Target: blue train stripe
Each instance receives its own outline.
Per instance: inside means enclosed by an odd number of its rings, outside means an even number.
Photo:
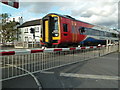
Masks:
[[[89,42],[94,43],[105,43],[106,40],[102,40],[96,39],[92,37],[87,37],[84,41],[80,42],[80,44],[84,44]]]

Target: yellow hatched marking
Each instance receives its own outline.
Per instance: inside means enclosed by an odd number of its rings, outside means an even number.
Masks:
[[[48,37],[49,34],[47,33],[49,33],[48,26],[48,20],[46,20],[45,23],[45,42],[48,42],[49,35]]]

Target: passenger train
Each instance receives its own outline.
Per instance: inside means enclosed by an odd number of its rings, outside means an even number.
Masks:
[[[114,30],[104,27],[95,25],[78,20],[70,16],[66,15],[61,15],[53,13],[49,13],[51,14],[48,14],[44,17],[42,19],[42,25],[41,36],[40,40],[41,44],[47,47],[66,47],[70,46],[87,45],[95,45],[102,44],[102,45],[106,44],[107,41],[113,42],[118,41],[118,35],[119,35],[118,31]]]

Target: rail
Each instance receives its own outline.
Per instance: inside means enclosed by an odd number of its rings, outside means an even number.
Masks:
[[[118,50],[118,45],[112,45],[110,46],[95,46],[85,47],[67,48],[49,48],[42,50],[44,49],[32,49],[13,51],[1,51],[0,54],[0,61],[1,59],[0,65],[0,69],[2,72],[2,79],[1,77],[0,81],[2,81],[18,77],[29,74],[28,72],[33,73],[34,73],[46,70],[71,64],[87,60],[105,55],[109,53],[114,52]]]

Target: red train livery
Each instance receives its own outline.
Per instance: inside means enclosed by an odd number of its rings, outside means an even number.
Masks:
[[[52,13],[50,14],[49,14],[42,18],[42,23],[41,38],[40,37],[41,44],[47,47],[61,47],[76,46],[86,39],[88,36],[86,33],[85,35],[86,29],[90,29],[94,27],[96,25],[94,25],[84,22],[77,20],[76,19],[71,17],[72,16],[65,15],[61,15]]]
[[[85,31],[81,29],[83,29],[83,27],[85,27],[90,28],[94,26],[94,25],[89,24],[84,22],[78,21],[73,18],[69,16],[64,16],[56,14],[50,14],[46,15],[44,18],[43,16],[42,23],[41,38],[40,40],[42,45],[44,45],[48,47],[52,47],[56,46],[54,47],[66,46],[77,45],[86,38],[86,35],[81,34]]]

